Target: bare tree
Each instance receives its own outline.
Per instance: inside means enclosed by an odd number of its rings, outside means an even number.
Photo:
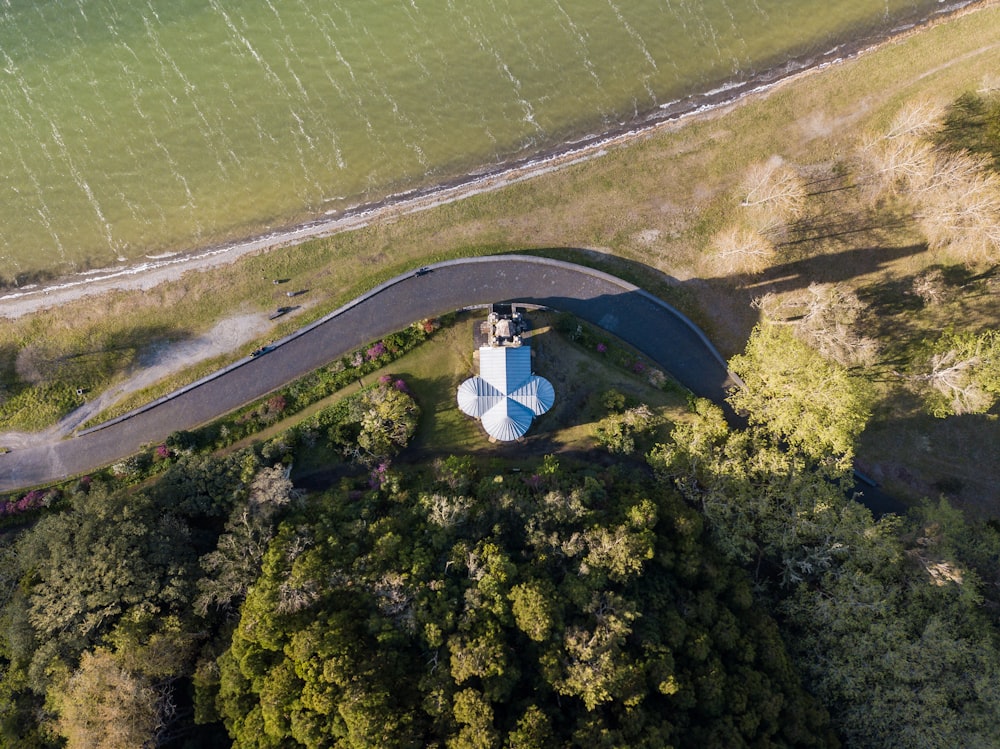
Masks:
[[[722,272],[728,274],[759,274],[772,263],[776,255],[774,244],[759,232],[754,230],[734,226],[717,234],[713,239],[713,251],[710,257],[713,264]]]
[[[858,365],[869,366],[876,362],[880,348],[877,341],[858,332],[858,320],[865,307],[853,291],[837,284],[827,284],[811,283],[806,292],[805,311],[797,326],[797,333],[825,357],[846,366]]]
[[[954,414],[979,413],[988,408],[992,399],[982,388],[973,375],[974,370],[981,364],[981,358],[977,356],[962,357],[960,351],[953,349],[946,352],[933,355],[931,362],[931,371],[919,379],[924,379],[946,399],[950,412]]]
[[[857,158],[863,178],[861,182],[862,195],[870,203],[905,192],[913,181],[924,182],[932,169],[933,155],[930,144],[911,138],[889,139],[883,136],[869,136],[862,141],[858,149]]]
[[[905,195],[912,201],[916,218],[932,249],[947,248],[967,262],[994,262],[1000,254],[1000,178],[990,168],[986,159],[965,152],[953,153],[932,144],[927,137],[940,128],[944,109],[936,103],[922,100],[903,107],[884,133],[866,138],[859,146],[858,156],[864,175],[865,190],[873,201],[888,195]]]
[[[988,331],[980,336],[958,335],[946,335],[937,344],[937,351],[929,357],[927,373],[911,377],[913,381],[927,383],[931,389],[929,401],[930,410],[937,416],[960,414],[982,413],[989,409],[1000,395],[1000,331]]]
[[[917,274],[914,278],[911,289],[913,294],[919,297],[923,302],[925,306],[937,306],[949,300],[950,295],[943,271],[939,268],[932,268],[924,272]]]
[[[838,284],[825,284],[813,283],[800,294],[779,296],[769,293],[756,299],[752,303],[770,323],[778,323],[792,326],[794,334],[826,358],[845,366],[870,366],[877,361],[880,349],[877,340],[862,335],[859,331],[859,320],[864,307],[853,291]]]
[[[747,209],[752,226],[762,233],[773,232],[789,221],[799,216],[805,204],[806,192],[803,180],[793,168],[785,163],[780,157],[775,156],[767,161],[751,166],[743,182],[743,196],[741,206]]]
[[[260,469],[252,480],[246,504],[235,508],[225,526],[225,532],[219,536],[216,549],[201,558],[201,565],[206,574],[199,582],[199,593],[193,604],[195,612],[204,617],[212,606],[228,610],[244,598],[250,585],[259,573],[261,561],[275,533],[275,520],[280,512],[296,495],[287,467],[277,465]]]
[[[945,106],[942,101],[922,98],[905,103],[896,114],[884,136],[888,140],[896,140],[914,138],[923,138],[939,130],[943,121],[945,110]]]
[[[859,145],[857,157],[864,177],[862,182],[863,193],[872,202],[886,196],[896,195],[909,189],[912,183],[925,181],[933,166],[933,148],[925,138],[941,127],[944,109],[940,103],[922,99],[904,105],[895,116],[885,132],[866,136]]]
[[[98,649],[83,654],[79,667],[62,686],[54,689],[54,703],[58,709],[58,718],[55,725],[56,731],[65,738],[70,749],[122,749],[156,745],[156,737],[164,726],[165,713],[169,711],[167,695],[151,686],[148,681],[122,668],[107,650]]]
[[[994,261],[1000,254],[1000,177],[987,169],[984,162],[964,154],[954,155],[941,154],[935,161],[936,167],[928,182],[919,186],[919,191],[915,193],[918,203],[916,218],[931,248],[949,248],[965,261],[980,262]]]

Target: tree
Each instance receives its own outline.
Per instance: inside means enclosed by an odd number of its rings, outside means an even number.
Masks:
[[[710,259],[718,269],[727,274],[746,274],[753,275],[761,273],[771,265],[777,255],[774,243],[757,230],[734,226],[715,234],[712,241],[713,249]]]
[[[790,220],[798,217],[804,207],[806,196],[805,185],[798,173],[777,155],[765,162],[754,164],[748,171],[743,184],[743,196],[740,205],[747,210],[751,224],[756,230],[764,234],[774,232]]]
[[[879,342],[858,332],[859,319],[865,307],[853,291],[839,284],[822,284],[813,282],[804,292],[779,300],[774,294],[767,294],[754,300],[753,306],[761,310],[768,323],[790,325],[797,337],[815,349],[824,357],[845,366],[869,366],[875,363],[880,349]]]
[[[259,573],[260,565],[269,542],[273,537],[276,516],[293,500],[294,488],[285,467],[277,465],[271,468],[260,469],[253,478],[246,503],[235,508],[226,524],[225,531],[219,538],[216,549],[203,557],[200,562],[205,574],[198,581],[199,594],[194,603],[195,610],[204,617],[212,606],[227,609],[245,597],[248,588]]]
[[[625,652],[625,643],[632,630],[631,623],[637,616],[634,606],[617,596],[611,595],[601,596],[595,595],[588,608],[589,619],[586,623],[567,627],[563,641],[564,676],[553,684],[559,693],[580,698],[589,712],[601,705],[613,699],[628,699],[637,688],[641,671]]]
[[[966,262],[993,262],[1000,254],[1000,176],[989,170],[988,161],[982,157],[973,157],[965,153],[951,154],[940,150],[935,152],[930,173],[920,182],[912,181],[911,190],[917,201],[916,218],[932,249],[949,248]]]
[[[191,590],[193,560],[185,526],[175,517],[161,512],[146,495],[118,492],[107,494],[97,486],[86,495],[77,496],[70,512],[44,517],[21,544],[21,566],[29,574],[28,620],[40,639],[50,641],[53,647],[80,650],[97,642],[125,612],[136,606],[160,607],[167,612],[174,606],[186,606]]]
[[[989,410],[1000,396],[1000,331],[991,330],[979,335],[950,333],[943,336],[936,342],[923,364],[926,372],[911,377],[911,381],[929,385],[927,399],[929,410],[937,417],[961,414],[983,413]]]
[[[786,328],[765,322],[753,329],[744,354],[733,357],[729,365],[743,380],[744,386],[734,390],[729,399],[734,409],[747,414],[750,424],[769,432],[777,440],[784,441],[817,461],[830,462],[843,469],[850,465],[856,440],[867,422],[870,413],[863,385],[839,365],[825,360],[818,353],[794,338]]]
[[[941,129],[943,108],[921,100],[902,108],[885,133],[865,138],[860,147],[861,170],[867,175],[868,190],[874,200],[886,196],[905,196],[912,204],[917,221],[932,249],[948,248],[967,262],[991,262],[1000,256],[1000,177],[992,171],[988,157],[947,149],[946,142],[935,145],[930,138]]]
[[[395,485],[360,492],[346,483],[285,519],[265,555],[259,578],[248,590],[229,650],[219,660],[219,710],[237,746],[327,745],[352,746],[565,746],[587,744],[636,747],[779,744],[827,746],[824,717],[798,685],[779,637],[761,612],[753,610],[746,578],[706,544],[697,515],[641,471],[617,467],[600,471],[563,465],[538,472],[546,486],[491,475],[464,488],[470,509],[461,522],[437,523],[438,501],[412,501],[440,493],[446,476],[408,472]],[[303,587],[311,581],[317,593],[306,611],[281,607],[283,585]],[[306,549],[296,545],[304,527],[309,529]]]
[[[927,510],[904,549],[899,531],[902,521],[890,515],[876,522],[865,508],[847,498],[836,478],[845,478],[850,464],[817,450],[817,446],[847,444],[858,423],[853,408],[823,410],[822,421],[845,420],[819,430],[821,439],[806,439],[786,426],[791,413],[803,413],[808,407],[794,391],[795,378],[803,378],[812,397],[831,399],[811,383],[815,373],[778,339],[760,349],[762,331],[755,331],[738,371],[761,390],[741,402],[776,398],[784,402],[751,412],[749,429],[731,433],[717,407],[699,401],[694,419],[676,427],[670,443],[659,446],[648,457],[658,476],[673,482],[690,501],[699,503],[716,540],[728,558],[751,566],[760,589],[780,616],[790,650],[809,687],[831,711],[833,723],[850,745],[880,747],[995,746],[1000,738],[1000,652],[997,631],[984,614],[976,568],[996,579],[996,537],[972,544],[952,512]],[[752,370],[772,367],[759,355],[769,348],[785,351],[790,364],[780,375]],[[700,683],[707,699],[721,691],[712,679]],[[953,546],[941,540],[950,536],[961,540]],[[826,373],[832,386],[836,386],[836,374]]]
[[[697,401],[695,419],[675,427],[669,443],[657,446],[647,458],[660,478],[674,482],[683,495],[702,509],[718,547],[733,561],[753,566],[762,586],[772,577],[784,587],[812,579],[835,562],[855,540],[856,523],[864,524],[865,508],[847,501],[840,486],[830,478],[844,479],[849,466],[779,443],[780,438],[757,425],[745,431],[729,431],[720,409],[707,401]]]
[[[923,182],[932,169],[933,148],[926,138],[939,129],[943,112],[942,106],[928,100],[915,100],[904,105],[895,116],[886,131],[864,137],[859,145],[858,158],[864,182],[863,187],[872,202],[886,196],[897,195],[907,191],[912,181]]]
[[[559,616],[556,604],[556,592],[549,581],[531,581],[514,586],[510,592],[511,609],[517,625],[530,639],[536,642],[544,642],[557,625]]]
[[[381,384],[363,392],[360,402],[361,416],[360,415],[361,428],[358,443],[372,461],[391,457],[404,447],[415,432],[419,415],[419,407],[409,394],[386,384]]]
[[[68,678],[64,684],[55,686],[50,692],[50,701],[58,713],[55,725],[56,731],[65,738],[69,749],[134,749],[138,747],[155,745],[157,733],[164,727],[164,711],[167,705],[161,692],[154,688],[147,680],[124,669],[109,651],[100,648],[83,654],[79,666]]]
[[[925,306],[939,306],[950,300],[955,294],[949,287],[945,275],[941,267],[932,267],[916,275],[913,280],[912,293],[919,297]]]
[[[655,427],[658,421],[650,408],[644,403],[618,414],[611,414],[600,421],[596,427],[595,434],[597,441],[606,447],[609,452],[628,455],[635,451],[635,438],[648,433]]]

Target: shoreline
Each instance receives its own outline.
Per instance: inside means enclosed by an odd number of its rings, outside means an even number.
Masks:
[[[23,287],[0,289],[0,317],[14,319],[81,298],[119,290],[143,291],[176,279],[189,271],[205,271],[235,263],[240,258],[342,233],[498,189],[601,156],[607,149],[620,147],[636,139],[700,116],[710,116],[758,96],[766,95],[780,85],[840,63],[847,62],[955,17],[994,5],[997,0],[963,0],[936,10],[921,21],[838,45],[823,53],[798,57],[743,80],[730,80],[712,89],[659,105],[656,109],[617,126],[567,142],[557,144],[541,152],[484,168],[432,184],[407,190],[276,231],[208,247],[166,253],[116,267],[89,270]]]

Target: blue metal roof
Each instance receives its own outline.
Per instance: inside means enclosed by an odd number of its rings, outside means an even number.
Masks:
[[[480,348],[480,375],[466,380],[460,385],[457,396],[459,408],[465,413],[481,419],[486,430],[491,436],[500,441],[513,441],[524,435],[530,426],[534,416],[544,414],[554,404],[554,389],[549,381],[531,373],[530,347],[485,347]]]

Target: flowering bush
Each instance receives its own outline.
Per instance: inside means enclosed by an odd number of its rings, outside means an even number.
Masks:
[[[36,489],[30,491],[18,500],[0,502],[0,517],[7,517],[48,506],[61,495],[58,489]]]
[[[140,478],[148,465],[150,460],[149,455],[145,453],[141,453],[127,457],[111,466],[112,474],[117,478],[127,480],[137,479]]]
[[[528,488],[534,491],[538,491],[542,487],[543,483],[542,477],[537,474],[533,474],[530,476],[525,478],[524,481]]]
[[[387,477],[388,465],[386,462],[381,462],[371,471],[370,475],[369,484],[372,489],[381,489]]]
[[[383,374],[378,379],[378,383],[380,386],[387,387],[391,386],[396,390],[403,393],[409,394],[409,389],[407,383],[401,378],[394,378],[394,376],[390,374]]]
[[[600,353],[604,354],[603,353],[607,352],[607,346],[603,343],[598,343],[596,347],[597,352]]]
[[[386,353],[387,349],[385,345],[381,340],[369,348],[366,353],[366,358],[370,361],[374,361],[376,360]]]
[[[154,450],[154,458],[158,461],[166,460],[173,456],[169,448],[166,444],[159,444]]]

